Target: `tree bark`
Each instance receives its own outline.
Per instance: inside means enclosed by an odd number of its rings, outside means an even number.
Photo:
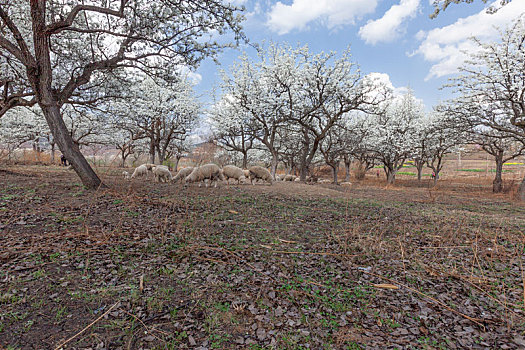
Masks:
[[[390,184],[393,184],[395,181],[395,177],[396,173],[393,168],[391,168],[387,166],[384,167],[387,178],[387,182]]]
[[[154,140],[154,135],[152,135],[150,141],[150,148],[149,152],[150,158],[150,162],[151,164],[155,164],[155,150],[156,152]]]
[[[271,174],[274,179],[275,179],[276,169],[277,171],[278,160],[278,156],[276,153],[272,152],[271,167]]]
[[[345,159],[344,164],[345,162],[345,182],[350,182],[350,171],[351,163],[350,159]]]
[[[102,183],[99,178],[80,151],[78,145],[75,144],[61,116],[60,111],[57,105],[50,105],[39,104],[59,148],[80,178],[84,186],[90,189],[96,189],[100,187]]]
[[[416,166],[417,172],[417,176],[418,182],[421,182],[422,178],[422,171],[424,164],[424,162],[417,162]]]
[[[180,156],[176,156],[175,158],[174,169],[173,168],[174,172],[177,172],[179,162],[181,158]]]
[[[54,164],[55,162],[55,143],[52,143],[51,146],[51,163]]]
[[[243,150],[242,153],[243,154],[242,167],[243,169],[247,169],[248,156],[247,155],[247,150]]]
[[[129,153],[126,153],[124,148],[121,154],[122,161],[121,166],[122,168],[126,168],[125,167],[126,160],[129,155]]]
[[[332,169],[333,179],[333,183],[337,185],[338,183],[338,172],[339,164],[338,162],[334,164],[329,164],[329,165]]]
[[[503,188],[502,172],[503,168],[503,151],[501,151],[495,156],[496,166],[496,173],[495,178],[493,181],[493,193],[498,193],[502,192]]]

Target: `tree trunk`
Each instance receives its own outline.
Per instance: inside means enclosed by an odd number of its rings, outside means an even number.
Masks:
[[[350,173],[351,161],[347,160],[345,160],[345,182],[350,182]]]
[[[302,163],[300,170],[300,181],[302,182],[306,182],[306,180],[308,173],[308,168],[303,164]]]
[[[181,157],[180,156],[176,156],[175,159],[174,168],[174,172],[177,172],[179,162]]]
[[[328,165],[332,168],[333,178],[333,182],[334,184],[338,184],[338,163],[334,163],[336,164],[330,164]]]
[[[101,185],[101,181],[97,175],[93,170],[82,153],[81,153],[77,144],[75,144],[61,116],[59,108],[56,104],[51,105],[45,104],[40,104],[41,108],[55,140],[60,150],[80,178],[84,186],[90,189],[98,189]]]
[[[51,163],[54,164],[55,162],[55,143],[52,143],[51,146]]]
[[[274,179],[275,179],[276,170],[277,170],[278,161],[278,157],[276,153],[272,152],[271,167],[271,174]]]
[[[127,167],[125,165],[127,157],[129,156],[129,153],[126,154],[126,153],[125,149],[123,149],[121,155],[122,160],[121,167],[123,168]]]
[[[503,168],[503,151],[501,151],[495,156],[496,166],[496,173],[495,178],[493,181],[493,191],[494,193],[498,193],[502,192],[503,188],[502,172]]]
[[[36,63],[36,67],[27,67],[27,75],[35,92],[37,102],[41,109],[47,122],[54,140],[60,149],[80,178],[85,187],[91,189],[96,189],[102,185],[101,181],[80,151],[78,146],[73,140],[61,115],[59,102],[52,86],[53,75],[50,56],[50,41],[45,31],[46,24],[45,21],[46,0],[40,0],[38,1],[31,1],[31,14],[33,34],[33,40]]]
[[[422,178],[422,171],[424,164],[423,162],[419,163],[419,161],[417,165],[416,164],[417,172],[417,176],[418,182],[421,182]]]
[[[153,164],[155,163],[155,155],[156,149],[154,140],[154,136],[153,133],[151,133],[150,138],[150,150],[149,148],[150,163]]]
[[[395,177],[396,173],[393,168],[391,168],[385,165],[384,169],[387,176],[387,181],[389,184],[393,184],[395,181]]]
[[[242,151],[243,155],[242,166],[243,169],[247,169],[247,164],[248,160],[247,151],[245,150]]]

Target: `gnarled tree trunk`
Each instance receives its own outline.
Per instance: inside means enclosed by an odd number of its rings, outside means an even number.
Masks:
[[[52,133],[55,140],[59,148],[80,178],[84,186],[90,189],[98,189],[101,185],[101,181],[89,164],[81,152],[77,144],[73,140],[61,116],[59,107],[55,104],[41,103],[39,102],[41,108]]]
[[[35,55],[35,67],[27,66],[27,74],[35,92],[37,102],[41,109],[44,115],[54,139],[60,150],[71,164],[73,168],[80,178],[84,186],[90,189],[96,189],[101,186],[101,181],[80,151],[78,146],[73,140],[62,117],[60,110],[60,104],[52,87],[52,70],[50,56],[50,43],[49,38],[45,31],[46,26],[45,17],[46,0],[32,0],[31,12]]]

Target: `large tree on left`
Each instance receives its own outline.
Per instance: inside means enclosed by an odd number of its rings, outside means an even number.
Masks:
[[[68,159],[86,187],[95,188],[100,187],[101,181],[85,159],[69,134],[61,114],[61,108],[66,104],[90,105],[105,97],[102,81],[106,76],[111,79],[111,72],[133,66],[149,74],[169,80],[179,65],[196,67],[203,58],[216,55],[220,49],[231,44],[219,41],[220,35],[230,31],[234,33],[233,39],[237,41],[243,37],[241,25],[242,17],[239,13],[241,9],[218,0],[187,0],[183,1],[159,0],[24,0],[20,1],[0,1],[0,117],[12,108],[38,104],[60,149]]]

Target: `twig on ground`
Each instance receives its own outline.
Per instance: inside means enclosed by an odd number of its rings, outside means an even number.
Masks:
[[[117,301],[116,303],[112,305],[109,309],[96,319],[80,331],[71,337],[66,340],[54,349],[57,350],[63,349],[64,346],[79,336],[99,321],[116,307],[120,302],[121,301]]]

